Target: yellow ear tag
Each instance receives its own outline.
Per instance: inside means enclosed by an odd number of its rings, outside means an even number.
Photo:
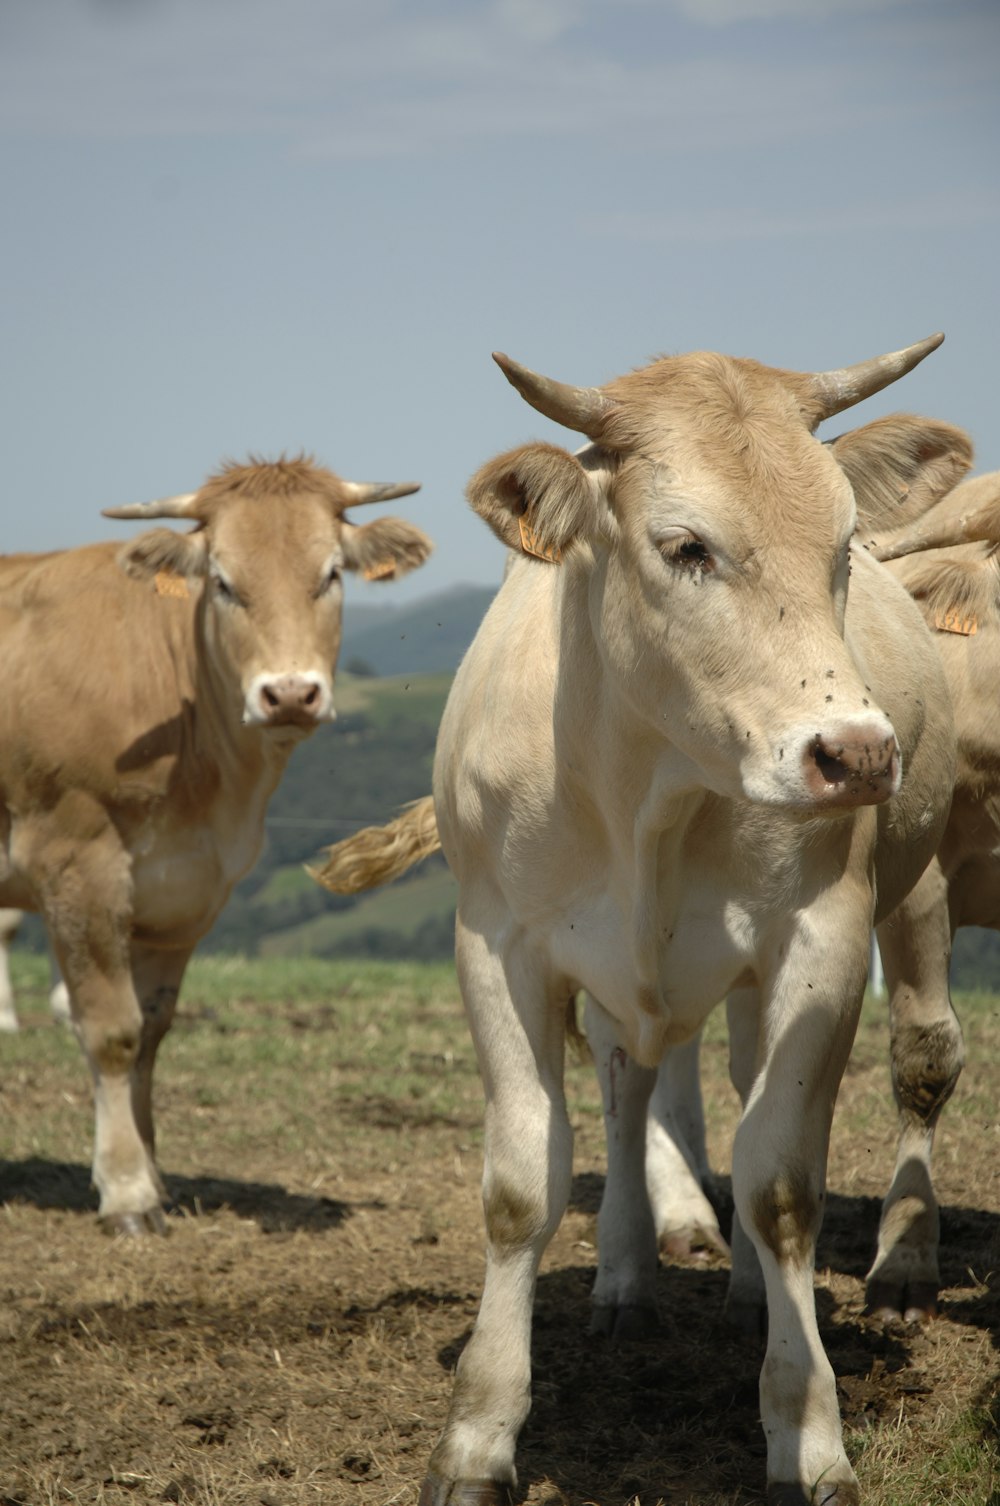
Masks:
[[[179,599],[188,599],[190,595],[187,583],[184,577],[165,571],[158,571],[154,578],[154,584],[157,595]]]
[[[544,545],[535,532],[526,521],[526,515],[521,515],[518,519],[521,546],[523,551],[532,556],[547,562],[557,564],[561,562],[562,553],[560,549]]]
[[[934,619],[934,626],[937,630],[967,636],[974,636],[978,630],[978,621],[976,617],[960,618],[957,611],[953,610],[937,612]]]
[[[365,568],[362,573],[365,580],[371,581],[394,577],[396,570],[395,560],[388,559],[376,563]]]

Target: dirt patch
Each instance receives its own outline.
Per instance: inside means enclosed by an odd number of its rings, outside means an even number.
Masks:
[[[203,1502],[213,1506],[366,1506],[414,1502],[426,1461],[445,1416],[454,1364],[475,1319],[483,1267],[474,1079],[465,1070],[451,1106],[379,1089],[345,1099],[317,1088],[317,1152],[257,1137],[267,1068],[251,1088],[240,1082],[206,1120],[198,1116],[198,1072],[173,1078],[164,1060],[163,1164],[176,1202],[170,1238],[111,1242],[97,1230],[84,1160],[91,1127],[78,1064],[69,1053],[6,1086],[0,1109],[29,1117],[59,1093],[75,1094],[76,1153],[56,1153],[67,1131],[56,1127],[46,1148],[0,1162],[3,1265],[0,1275],[0,1503],[45,1506],[55,1502]],[[756,1410],[759,1353],[732,1338],[721,1316],[727,1275],[723,1264],[662,1267],[659,1275],[660,1332],[625,1348],[587,1335],[603,1151],[595,1096],[577,1111],[577,1169],[571,1207],[545,1262],[538,1291],[534,1332],[534,1403],[517,1456],[524,1499],[533,1506],[664,1502],[748,1506],[764,1497],[764,1445]],[[893,1500],[874,1483],[880,1465],[865,1460],[865,1437],[891,1425],[909,1450],[935,1450],[944,1407],[987,1428],[996,1408],[1000,1303],[989,1273],[998,1269],[995,1135],[954,1115],[940,1155],[945,1289],[942,1317],[928,1330],[885,1331],[862,1315],[862,1280],[873,1248],[891,1112],[876,1133],[846,1132],[847,1117],[885,1070],[875,1059],[849,1076],[834,1141],[829,1208],[819,1255],[817,1307],[867,1500]],[[723,1166],[734,1111],[728,1104],[712,1123],[712,1158]],[[213,1116],[225,1116],[227,1146],[213,1155]],[[581,1101],[592,1090],[582,1075],[574,1088]],[[444,1070],[432,1050],[425,1070]]]

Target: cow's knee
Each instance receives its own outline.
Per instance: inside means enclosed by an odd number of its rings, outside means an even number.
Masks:
[[[930,1023],[899,1023],[894,1025],[891,1044],[892,1078],[895,1097],[901,1112],[925,1124],[933,1125],[953,1091],[964,1064],[964,1044],[960,1023],[950,1007],[946,1016]]]

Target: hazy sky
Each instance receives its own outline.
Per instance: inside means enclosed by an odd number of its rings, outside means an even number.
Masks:
[[[5,275],[0,318],[6,475],[0,550],[40,549],[135,531],[100,519],[99,508],[194,488],[224,458],[305,449],[352,479],[421,479],[423,492],[391,507],[424,524],[438,544],[430,565],[377,599],[402,601],[460,580],[497,581],[503,552],[462,500],[467,476],[494,452],[536,436],[578,444],[523,405],[489,358],[494,348],[561,379],[595,385],[658,354],[705,347],[807,370],[843,365],[945,329],[947,344],[900,385],[858,409],[858,422],[901,407],[946,418],[972,429],[982,470],[1000,467],[996,342],[1000,339],[1000,6],[992,0],[33,0],[0,4],[0,183]]]

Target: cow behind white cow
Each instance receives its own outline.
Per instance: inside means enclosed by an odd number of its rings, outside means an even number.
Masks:
[[[413,524],[387,517],[359,526],[346,517],[353,506],[408,494],[417,486],[352,483],[304,459],[228,466],[194,494],[110,511],[109,517],[187,519],[192,531],[147,530],[123,547],[110,543],[41,556],[15,556],[0,560],[0,627],[5,662],[0,717],[0,904],[40,910],[69,991],[74,1022],[94,1078],[96,1115],[93,1169],[104,1227],[125,1233],[164,1229],[162,1184],[155,1164],[152,1089],[155,1053],[171,1023],[186,961],[261,848],[267,803],[296,744],[333,715],[333,681],[341,634],[342,573],[356,570],[386,580],[423,563],[431,545]]]
[[[427,845],[432,814],[459,887],[455,958],[485,1087],[486,1282],[476,1327],[458,1365],[450,1414],[421,1491],[421,1506],[494,1506],[510,1497],[516,1439],[529,1407],[531,1305],[539,1259],[567,1204],[573,1147],[561,1080],[567,1002],[582,986],[618,1059],[620,1106],[637,1063],[647,1082],[666,1048],[690,1039],[719,998],[741,989],[740,1082],[746,1104],[734,1148],[735,1201],[766,1283],[768,1342],[760,1389],[771,1501],[791,1504],[857,1502],[857,1483],[843,1449],[834,1380],[817,1331],[811,1278],[833,1104],[861,1004],[875,896],[888,909],[908,891],[938,843],[950,794],[955,754],[947,689],[921,614],[881,565],[850,548],[857,513],[879,515],[893,497],[951,485],[969,462],[968,438],[950,426],[907,417],[852,432],[833,450],[811,437],[817,424],[901,376],[939,342],[934,340],[847,370],[807,376],[713,355],[668,358],[598,389],[567,388],[498,357],[505,374],[535,408],[594,441],[582,456],[539,443],[497,457],[471,480],[469,501],[520,558],[512,567],[457,675],[442,722],[433,795],[373,842],[379,878]],[[610,1331],[653,1302],[656,1244],[641,1164],[632,1159],[608,1183],[619,1205],[604,1209],[595,1296],[600,1324]],[[765,1291],[735,1266],[730,1304],[746,1322],[760,1323]],[[610,1114],[609,1161],[619,1156]]]
[[[19,1028],[16,1002],[11,979],[10,956],[12,946],[23,918],[23,911],[14,909],[0,909],[0,1032],[16,1033]],[[52,981],[49,996],[49,1007],[54,1020],[63,1025],[70,1023],[71,1014],[67,987],[58,974],[58,969],[53,958],[51,964]]]

